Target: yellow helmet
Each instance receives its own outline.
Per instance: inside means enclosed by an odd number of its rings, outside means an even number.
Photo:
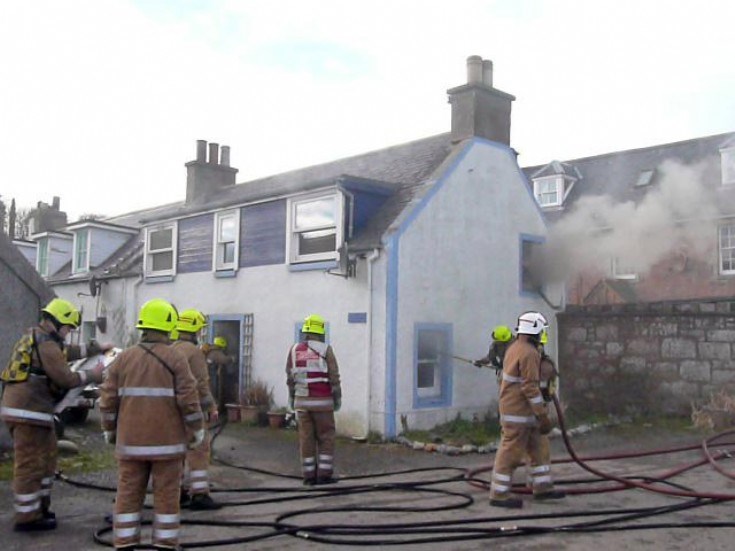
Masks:
[[[162,299],[153,299],[148,301],[141,307],[136,328],[141,329],[148,329],[170,333],[175,327],[178,320],[178,315],[176,309],[168,302]]]
[[[193,309],[188,309],[180,312],[176,328],[179,332],[196,333],[207,325],[205,316],[200,311]]]
[[[227,346],[227,342],[225,338],[220,336],[214,337],[213,344],[216,346],[220,348],[225,349]]]
[[[60,326],[67,325],[77,329],[81,323],[81,315],[78,309],[70,302],[66,300],[58,298],[54,298],[41,310],[52,317],[58,322]]]
[[[324,318],[316,314],[308,315],[304,320],[301,330],[304,333],[310,333],[314,334],[325,335],[325,322]]]
[[[512,333],[510,328],[504,325],[499,325],[494,328],[492,334],[492,339],[496,341],[503,342],[509,342],[512,338]]]
[[[540,342],[542,345],[546,345],[548,342],[548,332],[544,329],[541,334],[540,338]]]

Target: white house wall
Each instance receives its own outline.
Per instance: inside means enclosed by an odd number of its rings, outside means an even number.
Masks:
[[[428,428],[451,419],[459,413],[465,416],[495,411],[497,391],[494,369],[477,369],[468,363],[454,360],[450,371],[452,390],[450,402],[442,406],[416,409],[414,400],[415,376],[415,324],[451,324],[451,349],[445,353],[475,359],[487,353],[492,328],[499,324],[514,326],[518,315],[525,310],[539,310],[553,317],[548,305],[536,296],[523,296],[519,289],[520,235],[546,236],[545,224],[510,148],[476,138],[453,160],[454,164],[410,216],[406,219],[390,244],[388,277],[395,279],[393,287],[388,283],[388,304],[395,300],[394,322],[391,324],[391,311],[387,312],[388,326],[387,386],[395,376],[395,411],[387,404],[386,433],[392,434],[402,415],[411,428]],[[394,350],[391,358],[391,339]]]

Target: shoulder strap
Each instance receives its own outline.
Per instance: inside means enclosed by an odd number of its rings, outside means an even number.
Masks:
[[[154,357],[172,376],[175,381],[176,375],[172,368],[163,359],[141,343],[137,344],[146,352]]]

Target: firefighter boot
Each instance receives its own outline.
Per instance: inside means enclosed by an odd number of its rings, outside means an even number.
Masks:
[[[217,503],[207,494],[195,494],[191,497],[191,501],[189,507],[190,510],[219,510],[222,506],[221,504]]]
[[[180,494],[180,501],[179,499],[180,508],[188,508],[191,504],[192,497],[191,496],[188,491],[182,488]]]
[[[44,531],[56,529],[57,523],[55,518],[50,518],[42,517],[32,521],[21,523],[16,523],[14,526],[14,531],[19,532],[25,532]]]
[[[502,499],[490,499],[490,504],[491,506],[507,508],[515,509],[519,509],[523,507],[523,500],[516,498],[506,498]]]

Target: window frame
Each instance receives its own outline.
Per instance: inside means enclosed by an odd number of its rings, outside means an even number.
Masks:
[[[730,223],[721,225],[718,228],[718,271],[720,275],[729,276],[735,275],[735,221],[731,221]],[[728,238],[729,242],[726,250],[723,246],[723,230],[728,228],[729,232]],[[731,251],[727,260],[731,266],[729,269],[724,269],[724,265],[725,259],[723,255],[724,250]]]
[[[235,208],[215,213],[213,224],[213,253],[212,264],[215,272],[224,271],[236,271],[239,266],[239,256],[241,224],[241,209]],[[234,241],[222,241],[220,238],[220,233],[222,221],[230,217],[234,217],[235,230]],[[224,245],[227,243],[233,243],[234,251],[234,257],[231,263],[223,261],[224,251]]]
[[[726,186],[735,185],[735,144],[726,148],[720,149],[721,159],[721,185]]]
[[[289,198],[287,214],[287,256],[289,264],[298,264],[323,261],[338,260],[340,248],[344,241],[344,195],[337,190],[330,190]],[[317,225],[302,229],[295,228],[297,210],[298,206],[306,203],[319,201],[323,199],[334,199],[334,224],[327,224]],[[335,246],[333,251],[329,251],[307,254],[299,254],[299,238],[303,233],[329,230],[333,228],[335,233]]]
[[[145,277],[172,276],[176,275],[177,257],[178,233],[178,222],[169,222],[163,224],[147,227],[145,233],[144,262],[144,271]],[[156,232],[167,230],[168,228],[171,232],[171,246],[164,249],[158,249],[154,251],[150,250],[151,239],[151,235]],[[171,252],[171,268],[163,270],[152,270],[152,259],[155,255],[168,253]]]
[[[36,268],[39,274],[43,277],[48,277],[49,261],[50,239],[46,237],[38,239],[37,244],[37,249]]]
[[[89,228],[83,228],[74,232],[74,236],[72,252],[72,273],[75,274],[88,272],[90,268],[90,260],[89,260],[91,249],[91,233]],[[82,242],[81,236],[84,236],[83,244],[84,246],[84,252],[83,250],[84,259],[83,263],[80,263],[80,242]]]
[[[533,179],[534,191],[534,197],[537,203],[541,208],[561,206],[564,198],[564,177],[561,175],[554,175],[541,177]],[[541,197],[542,193],[539,189],[542,184],[551,184],[553,183],[556,188],[555,192],[557,200],[555,202],[541,203]],[[543,192],[543,195],[549,195],[552,193],[547,191],[548,192]]]
[[[542,246],[545,242],[545,237],[526,234],[519,234],[519,292],[520,296],[538,297],[540,288],[527,288],[525,274],[528,269],[525,257],[524,245],[527,243],[532,246]]]
[[[628,271],[620,270],[620,261],[618,257],[611,257],[611,275],[613,279],[622,280],[637,280],[638,276],[637,272],[633,271]]]
[[[452,333],[452,325],[448,323],[416,323],[414,327],[413,358],[413,407],[417,409],[426,408],[445,407],[452,404],[452,378],[451,359],[453,338]],[[435,392],[423,391],[419,387],[420,342],[422,336],[429,333],[440,333],[443,341],[438,348],[439,352],[434,359],[434,385],[425,388],[437,389]]]

